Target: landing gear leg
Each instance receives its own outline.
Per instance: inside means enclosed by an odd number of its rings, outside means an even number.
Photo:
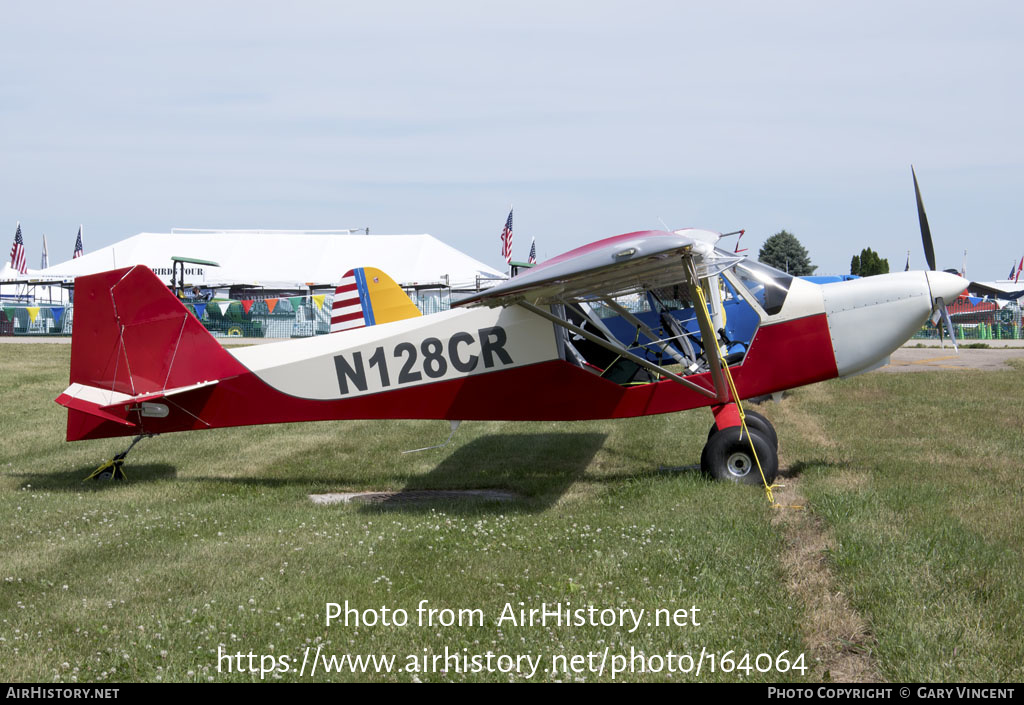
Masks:
[[[143,434],[134,438],[129,447],[124,451],[114,456],[114,458],[101,465],[92,472],[85,480],[127,480],[123,467],[127,455],[135,446],[139,442],[144,438],[152,437],[157,434]]]
[[[777,453],[778,447],[778,436],[776,431],[767,418],[757,412],[747,409],[744,410],[745,420],[748,428],[759,433],[772,443],[773,446]],[[708,437],[708,441],[719,429],[717,422],[709,428]]]

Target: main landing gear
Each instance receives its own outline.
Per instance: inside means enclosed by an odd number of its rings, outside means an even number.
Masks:
[[[709,431],[708,439],[701,456],[701,470],[716,479],[746,484],[771,486],[778,473],[778,437],[773,427],[764,416],[752,411],[745,411],[746,431],[739,422],[739,414],[734,405],[732,410],[716,410],[716,422]]]

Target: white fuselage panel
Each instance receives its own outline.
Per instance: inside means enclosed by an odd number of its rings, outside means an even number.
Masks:
[[[455,309],[446,312],[312,338],[231,350],[238,360],[265,382],[283,393],[302,398],[326,400],[355,397],[544,362],[558,357],[552,323],[519,307]]]

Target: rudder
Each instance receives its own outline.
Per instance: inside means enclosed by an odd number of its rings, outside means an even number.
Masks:
[[[225,349],[148,267],[136,266],[77,278],[74,297],[75,315],[71,344],[70,388],[56,400],[69,408],[68,440],[85,437],[95,425],[112,423],[110,405],[127,397],[136,398],[226,378],[245,372],[245,368]],[[126,417],[124,425],[135,427]],[[129,427],[117,435],[131,433]]]

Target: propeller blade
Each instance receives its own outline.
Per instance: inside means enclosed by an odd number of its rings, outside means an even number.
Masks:
[[[944,300],[941,297],[936,300],[936,307],[935,314],[941,315],[941,320],[944,327],[955,350],[958,352],[958,346],[951,318]],[[941,339],[941,327],[940,329],[940,341]]]
[[[921,195],[913,166],[912,167],[912,174],[914,183],[916,198],[920,227],[926,260],[931,270],[936,270],[935,258],[931,234]]]

